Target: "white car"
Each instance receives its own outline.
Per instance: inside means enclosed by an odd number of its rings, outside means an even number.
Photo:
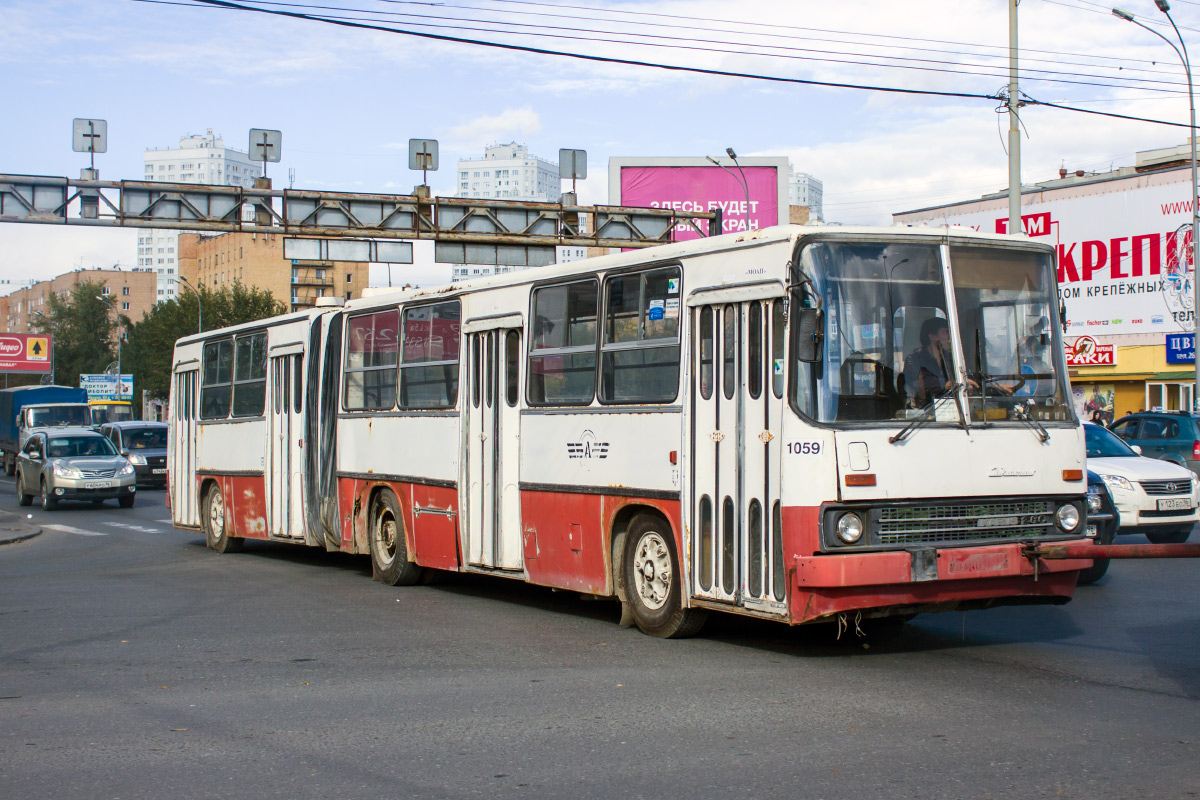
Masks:
[[[1088,468],[1100,475],[1109,488],[1120,515],[1120,534],[1142,533],[1153,543],[1177,543],[1186,541],[1193,527],[1200,518],[1197,510],[1200,505],[1200,484],[1190,470],[1166,461],[1142,457],[1139,448],[1131,447],[1113,433],[1103,427],[1087,423],[1085,429]]]

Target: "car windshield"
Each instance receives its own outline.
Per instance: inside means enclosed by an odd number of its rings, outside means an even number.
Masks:
[[[1086,453],[1089,458],[1112,457],[1137,457],[1137,453],[1118,437],[1107,429],[1091,424],[1085,424]]]
[[[128,450],[161,449],[167,447],[167,428],[147,427],[145,428],[125,428],[121,430],[123,443]]]
[[[77,406],[54,406],[29,409],[29,422],[31,427],[46,426],[90,426],[92,422],[90,410],[87,406],[81,405]]]
[[[63,458],[92,456],[99,457],[117,456],[116,450],[109,440],[102,436],[96,435],[51,437],[48,441],[47,456],[51,458]]]

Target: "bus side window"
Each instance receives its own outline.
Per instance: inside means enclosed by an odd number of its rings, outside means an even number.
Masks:
[[[530,340],[527,372],[528,376],[528,399],[531,405],[589,405],[595,394],[598,283],[594,278],[571,283],[540,288],[533,293],[533,335]]]
[[[461,336],[461,312],[459,300],[436,304],[405,308],[403,319],[403,350],[400,365],[399,407],[403,409],[453,409],[457,403],[459,378],[459,363]]]
[[[302,408],[302,392],[303,388],[302,373],[302,354],[297,354],[293,356],[292,368],[293,376],[293,408],[296,413],[300,412]]]
[[[602,346],[601,385],[601,403],[661,403],[674,401],[678,393],[680,357],[679,332],[681,285],[679,267],[613,276],[605,281],[605,332]]]
[[[399,309],[389,309],[384,311],[351,317],[347,326],[345,363],[344,404],[346,410],[390,410],[396,405],[396,378],[399,349],[398,341],[399,325]]]
[[[506,335],[505,344],[505,397],[508,407],[514,407],[518,404],[519,387],[518,378],[520,351],[520,333],[515,330],[509,330]]]
[[[231,408],[233,365],[233,343],[230,337],[206,343],[203,350],[203,383],[201,393],[201,419],[222,419],[227,417]]]
[[[264,413],[267,371],[267,334],[262,332],[235,337],[236,353],[234,369],[233,396],[232,412],[234,417],[247,416],[260,416]]]

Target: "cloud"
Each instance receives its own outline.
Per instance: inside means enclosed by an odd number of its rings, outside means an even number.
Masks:
[[[516,109],[510,108],[494,115],[477,117],[465,123],[447,128],[442,135],[446,140],[446,148],[466,150],[478,149],[481,145],[499,141],[503,139],[527,139],[540,133],[542,129],[541,116],[529,106]]]

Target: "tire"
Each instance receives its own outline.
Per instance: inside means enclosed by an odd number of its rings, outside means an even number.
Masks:
[[[18,497],[18,502],[20,506],[30,506],[32,503],[33,496],[25,493],[23,490],[22,476],[18,472],[16,480],[16,490]]]
[[[56,508],[58,500],[50,493],[47,481],[43,478],[41,481],[41,494],[43,510],[52,510]]]
[[[1077,583],[1077,585],[1090,585],[1099,581],[1108,571],[1111,559],[1094,559],[1092,566],[1080,571]],[[1114,535],[1110,532],[1097,537],[1095,543],[1101,545],[1109,545],[1113,543]]]
[[[686,638],[698,633],[707,619],[707,612],[700,609],[682,607],[679,563],[670,529],[661,519],[646,514],[635,518],[626,534],[622,565],[624,582],[628,605],[636,625],[645,634],[661,638]]]
[[[1186,542],[1190,535],[1192,529],[1192,525],[1189,525],[1165,531],[1149,532],[1145,534],[1147,539],[1154,544],[1169,544],[1182,543]]]
[[[16,471],[16,458],[15,455],[10,459],[6,455],[5,460],[5,471],[7,476],[13,476]]]
[[[120,496],[118,500],[121,508],[130,508],[134,506],[136,497],[133,493],[128,495]]]
[[[387,585],[413,585],[422,581],[424,568],[408,560],[408,555],[403,520],[398,502],[392,492],[384,490],[378,497],[372,508],[368,536],[374,578]]]
[[[205,532],[207,546],[215,552],[221,554],[241,551],[243,544],[243,540],[229,535],[226,509],[219,486],[213,485],[206,494],[204,500],[202,522]]]

